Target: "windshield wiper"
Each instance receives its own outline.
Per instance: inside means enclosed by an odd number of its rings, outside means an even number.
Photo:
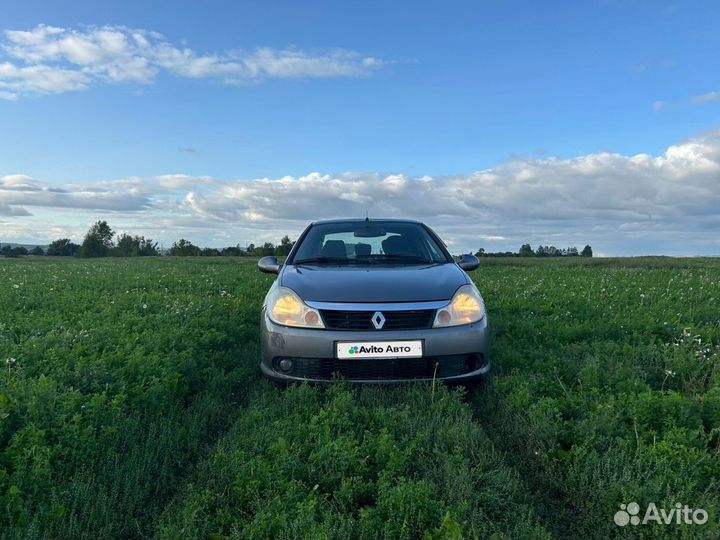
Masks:
[[[314,258],[309,258],[293,261],[293,264],[297,265],[302,264],[307,264],[340,263],[346,263],[352,261],[346,257],[312,257]]]
[[[324,256],[301,259],[293,261],[293,265],[312,264],[376,264],[383,261],[402,262],[428,264],[438,264],[437,261],[429,260],[420,256],[389,254],[376,254],[378,255],[364,256],[355,258],[341,257],[330,257]]]
[[[432,264],[438,262],[431,260],[418,256],[411,255],[389,254],[383,254],[377,256],[377,260],[381,260],[385,259],[393,261],[410,262],[416,262],[426,264]]]

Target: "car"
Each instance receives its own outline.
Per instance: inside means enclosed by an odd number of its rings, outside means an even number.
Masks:
[[[484,301],[478,289],[466,272],[479,267],[479,261],[474,255],[464,255],[457,263],[435,232],[423,223],[410,219],[364,219],[321,220],[310,224],[295,243],[283,265],[273,256],[264,257],[257,262],[260,271],[277,275],[264,300],[261,312],[261,370],[264,375],[277,383],[350,381],[360,383],[392,383],[441,380],[450,383],[476,383],[486,377],[490,369],[490,330]]]

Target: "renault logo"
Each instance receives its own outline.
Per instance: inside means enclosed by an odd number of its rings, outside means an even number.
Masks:
[[[371,321],[374,327],[378,330],[382,329],[384,325],[386,320],[384,316],[381,312],[377,311],[378,312],[375,312],[371,318]]]

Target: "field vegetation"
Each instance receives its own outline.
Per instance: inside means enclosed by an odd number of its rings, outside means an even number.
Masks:
[[[720,261],[712,259],[487,258],[472,276],[485,297],[493,330],[494,377],[475,392],[429,384],[377,388],[349,386],[276,388],[259,376],[258,309],[272,278],[257,271],[253,262],[239,258],[150,258],[0,260],[0,537],[5,538],[533,538],[720,538]],[[707,524],[616,526],[612,518],[623,502],[671,508],[680,503],[708,511]]]

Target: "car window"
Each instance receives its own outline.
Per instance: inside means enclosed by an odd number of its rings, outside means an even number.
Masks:
[[[374,222],[354,222],[319,224],[312,227],[301,242],[293,259],[293,263],[310,260],[319,262],[323,259],[339,262],[363,264],[378,262],[404,264],[422,262],[437,263],[450,262],[435,240],[421,224],[401,222]]]
[[[324,235],[323,244],[325,246],[328,242],[341,241],[345,244],[347,255],[373,255],[384,254],[383,245],[383,241],[389,237],[397,235],[388,233],[380,237],[366,238],[359,238],[355,237],[353,232],[340,232],[336,233],[331,233]]]

